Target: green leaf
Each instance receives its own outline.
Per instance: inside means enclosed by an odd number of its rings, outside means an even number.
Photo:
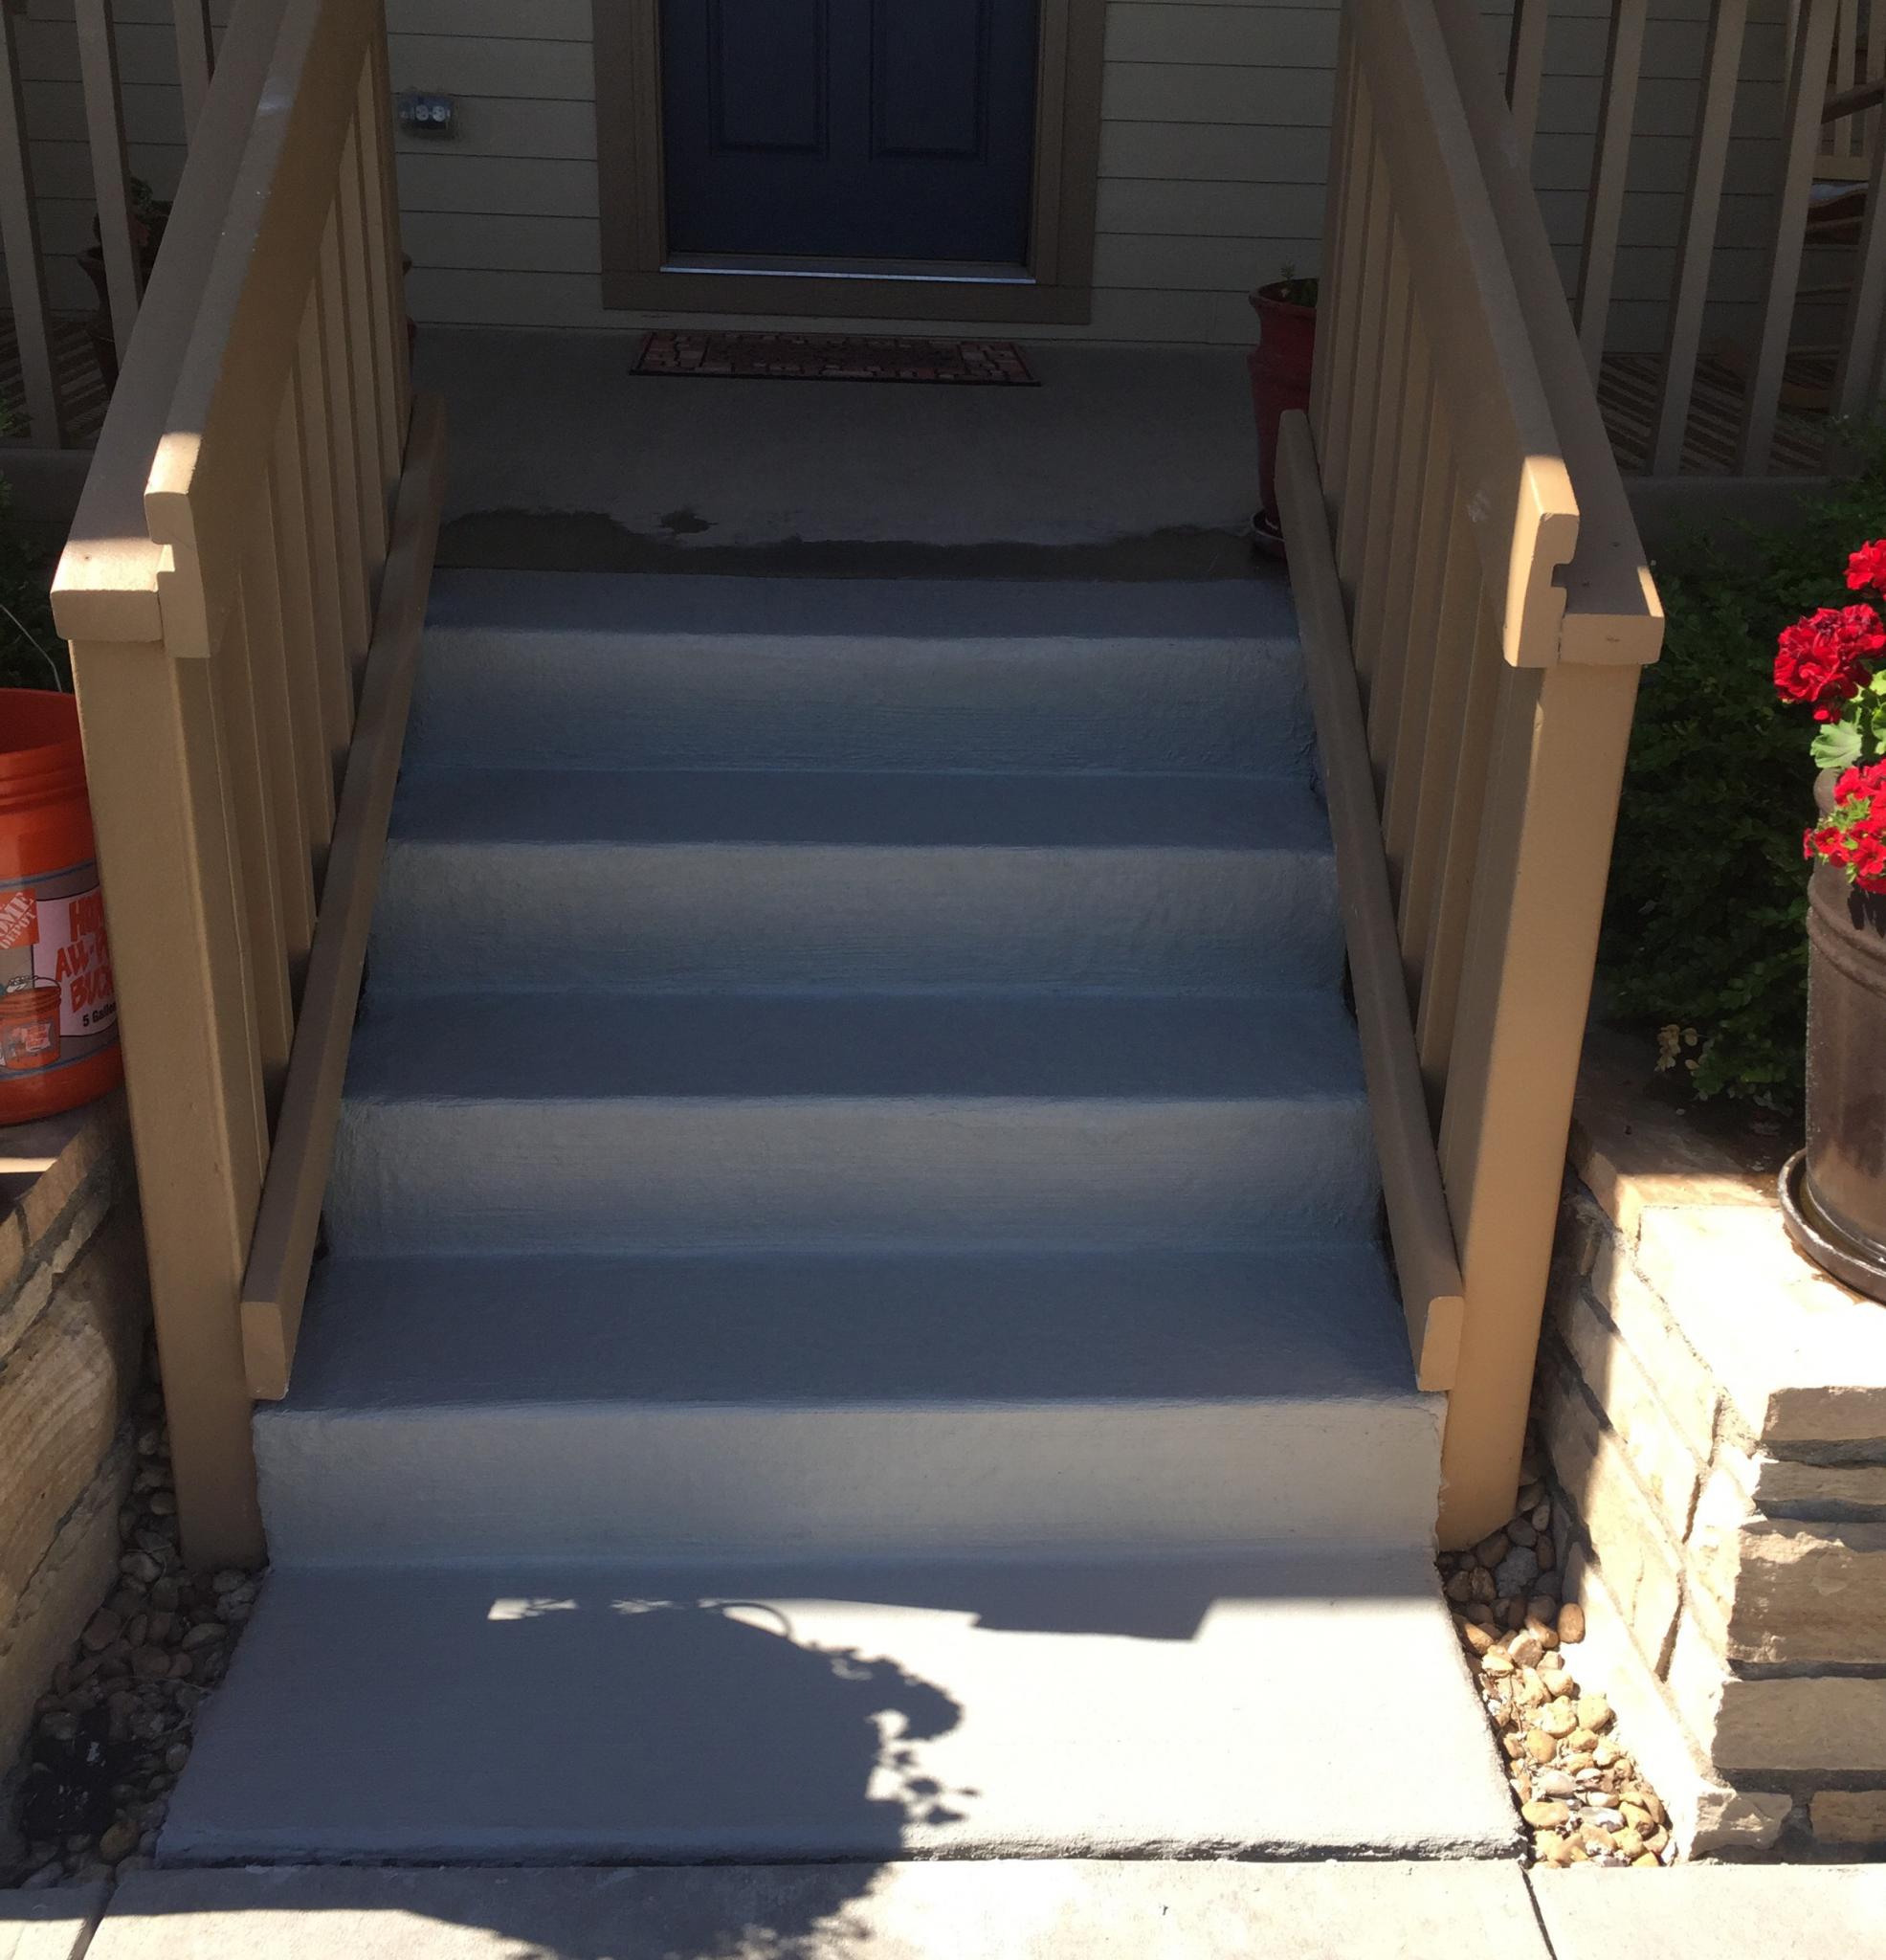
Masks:
[[[1816,735],[1811,746],[1811,758],[1819,768],[1844,768],[1858,760],[1861,750],[1861,740],[1857,728],[1845,721],[1824,725]]]

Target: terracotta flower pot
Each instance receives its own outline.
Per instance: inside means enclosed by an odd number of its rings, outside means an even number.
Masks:
[[[1279,420],[1284,412],[1309,408],[1316,318],[1316,307],[1294,302],[1281,296],[1283,281],[1254,291],[1249,300],[1259,320],[1259,345],[1248,356],[1258,444],[1261,523],[1275,534],[1278,529],[1275,477]]]
[[[1842,1280],[1876,1299],[1886,1300],[1886,1073],[1879,1064],[1886,1054],[1886,896],[1858,891],[1838,867],[1821,861],[1810,874],[1808,927],[1809,949],[1805,1161],[1788,1192],[1791,1228],[1798,1215],[1818,1244],[1795,1230],[1796,1241]],[[1835,772],[1829,770],[1817,781],[1817,801],[1824,815],[1831,810]]]

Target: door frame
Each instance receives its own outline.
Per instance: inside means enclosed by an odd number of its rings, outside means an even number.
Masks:
[[[667,262],[659,0],[592,0],[603,304],[621,310],[1063,324],[1087,324],[1091,310],[1106,0],[1041,0],[1029,262],[998,277],[927,275],[920,268],[886,276],[712,271]]]

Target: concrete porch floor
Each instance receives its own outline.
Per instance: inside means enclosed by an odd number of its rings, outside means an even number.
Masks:
[[[1281,576],[1254,552],[1244,532],[1257,501],[1254,432],[1243,360],[1236,352],[1027,345],[1039,388],[637,376],[638,333],[577,335],[427,327],[418,338],[414,386],[442,392],[449,406],[451,463],[440,564],[563,570],[1162,578]]]
[[[138,1874],[117,1887],[0,1896],[0,1960],[1607,1960],[1621,1953],[1674,1960],[1875,1960],[1886,1956],[1886,1868],[1691,1866],[1666,1872],[1523,1872],[1512,1863],[1175,1863],[1082,1860],[539,1870],[263,1869]]]

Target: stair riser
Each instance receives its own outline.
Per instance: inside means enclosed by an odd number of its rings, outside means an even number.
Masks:
[[[330,1244],[341,1253],[721,1249],[828,1245],[1065,1244],[1173,1246],[1313,1236],[1353,1236],[1372,1222],[1376,1192],[1368,1120],[1361,1096],[1252,1101],[1023,1101],[933,1098],[352,1102],[344,1104],[326,1212]]]
[[[387,858],[370,960],[378,992],[519,987],[795,988],[843,984],[847,989],[1029,987],[1232,991],[1334,986],[1341,973],[1341,934],[1330,858],[1324,852],[1269,851],[813,847],[732,844],[648,847],[393,843]]]
[[[1441,1403],[1409,1397],[1392,1402],[1313,1400],[1170,1407],[1110,1404],[733,1408],[567,1405],[324,1415],[264,1410],[255,1427],[273,1559],[292,1563],[540,1558],[1051,1553],[1087,1548],[1205,1550],[1261,1543],[1329,1548],[1427,1543],[1432,1531]]]
[[[434,630],[429,636],[407,744],[409,761],[510,767],[1222,770],[1287,771],[1303,765],[1314,745],[1298,653],[1292,647],[1203,640],[990,640],[943,643],[878,638],[787,639],[704,635],[650,640],[583,633],[502,635]]]

